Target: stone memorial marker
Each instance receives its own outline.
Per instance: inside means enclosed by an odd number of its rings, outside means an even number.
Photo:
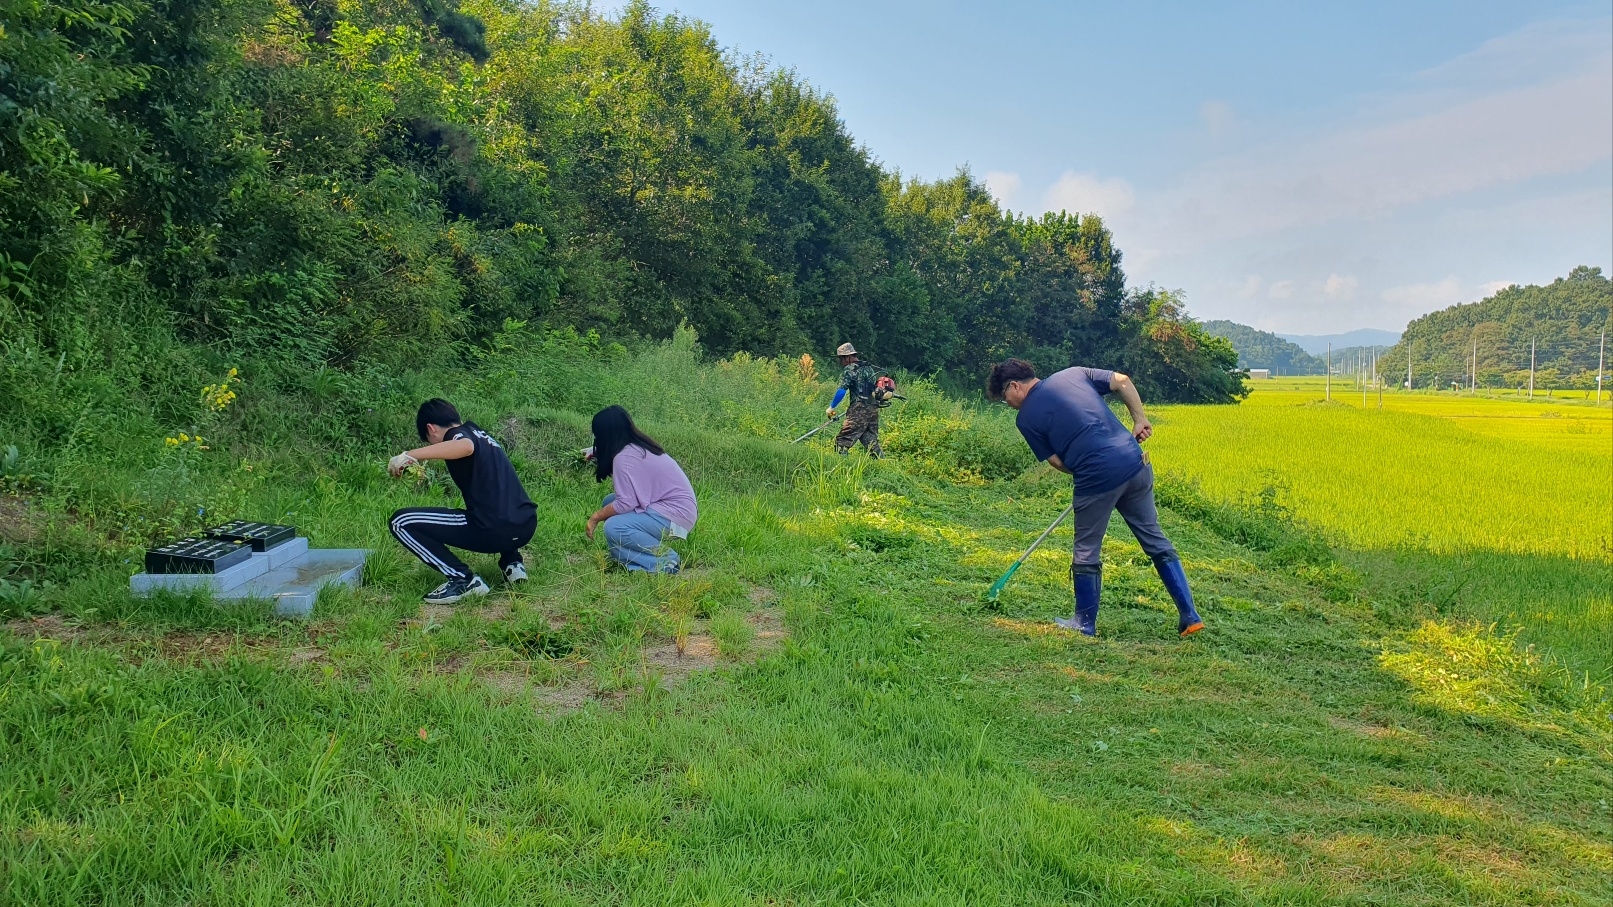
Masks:
[[[248,560],[252,553],[252,548],[234,541],[212,538],[198,538],[192,537],[173,542],[158,548],[148,550],[145,556],[146,572],[156,574],[217,574]]]
[[[332,585],[359,586],[367,551],[360,549],[310,549],[307,538],[297,537],[295,528],[249,521],[235,521],[207,530],[205,537],[184,539],[148,550],[145,561],[146,571],[131,577],[129,586],[136,595],[146,595],[157,590],[184,592],[207,588],[216,600],[273,599],[277,615],[305,617],[311,613],[320,589]]]

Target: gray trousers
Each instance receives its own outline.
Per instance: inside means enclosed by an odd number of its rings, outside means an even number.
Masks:
[[[1073,549],[1072,571],[1076,573],[1099,573],[1101,568],[1101,547],[1112,513],[1118,510],[1145,552],[1156,561],[1179,559],[1176,549],[1161,531],[1154,496],[1154,474],[1151,464],[1146,463],[1132,478],[1119,486],[1101,493],[1088,495],[1075,494],[1074,499],[1076,525]]]

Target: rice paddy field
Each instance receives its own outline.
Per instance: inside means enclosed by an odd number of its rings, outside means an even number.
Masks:
[[[1613,903],[1613,707],[1606,680],[1608,410],[1386,397],[1384,410],[1315,403],[1309,386],[1265,385],[1239,407],[1160,407],[1150,448],[1161,471],[1162,524],[1179,548],[1209,629],[1184,640],[1152,566],[1118,519],[1105,545],[1100,636],[1081,638],[1050,623],[1070,610],[1068,525],[1053,534],[994,602],[982,594],[1069,501],[1068,480],[1031,462],[1005,408],[949,399],[920,381],[885,416],[886,460],[835,457],[825,439],[785,443],[817,422],[830,389],[805,360],[701,360],[690,338],[636,352],[562,348],[494,356],[475,372],[400,374],[353,406],[373,421],[368,441],[300,444],[328,410],[257,389],[248,370],[230,420],[208,433],[212,450],[173,451],[160,424],[135,418],[49,463],[51,484],[9,483],[0,507],[0,907],[92,905],[791,905],[1264,905],[1601,907]],[[411,438],[414,404],[440,392],[501,438],[539,509],[525,586],[498,583],[492,557],[469,558],[496,586],[486,599],[429,608],[419,598],[440,580],[386,536],[393,508],[457,501],[438,469],[409,482],[386,478],[384,459]],[[267,602],[219,607],[204,595],[134,598],[127,590],[142,544],[124,532],[174,492],[179,531],[231,516],[293,523],[317,545],[371,548],[363,588],[322,594],[310,621],[276,620]],[[691,473],[702,511],[677,578],[614,572],[582,526],[605,490],[576,459],[595,409],[621,400]]]
[[[1335,379],[1329,402],[1320,377],[1253,382],[1254,393],[1238,407],[1163,407],[1158,412],[1159,433],[1149,446],[1158,469],[1224,499],[1250,499],[1269,489],[1275,500],[1357,558],[1364,574],[1388,587],[1426,586],[1475,618],[1521,629],[1523,638],[1549,649],[1578,668],[1606,678],[1613,658],[1613,437],[1613,409],[1584,400],[1412,393],[1367,391]]]

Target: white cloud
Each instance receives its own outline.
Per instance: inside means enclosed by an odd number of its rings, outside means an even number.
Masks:
[[[1503,281],[1493,281],[1479,285],[1478,289],[1481,297],[1488,297],[1517,284],[1517,281]]]
[[[1578,172],[1607,161],[1613,152],[1613,85],[1604,75],[1613,58],[1602,58],[1602,72],[1589,72],[1549,84],[1499,93],[1395,121],[1339,130],[1298,145],[1279,144],[1209,164],[1190,174],[1179,189],[1164,201],[1165,217],[1192,242],[1203,243],[1340,221],[1383,217],[1408,206],[1526,180]]]
[[[1447,307],[1463,301],[1465,296],[1462,285],[1456,276],[1452,275],[1438,282],[1409,284],[1390,288],[1381,293],[1382,300],[1396,306],[1416,310],[1419,314]]]
[[[1126,180],[1115,178],[1103,180],[1094,175],[1066,171],[1043,195],[1044,210],[1077,213],[1095,213],[1107,220],[1131,210],[1136,194]]]
[[[1017,172],[988,171],[984,178],[987,188],[1000,204],[1007,208],[1012,206],[1022,185],[1022,179]]]
[[[1323,296],[1330,299],[1349,299],[1353,297],[1359,282],[1354,276],[1342,276],[1335,273],[1329,275],[1322,287]]]
[[[1233,111],[1228,103],[1218,100],[1206,100],[1200,104],[1199,111],[1200,116],[1212,135],[1221,135],[1229,129],[1233,122]]]
[[[1514,32],[1491,39],[1472,51],[1416,74],[1414,82],[1431,92],[1443,92],[1453,95],[1546,81],[1574,71],[1584,60],[1607,54],[1607,19],[1589,20],[1556,19],[1532,23]]]
[[[1453,202],[1463,196],[1606,167],[1613,158],[1613,57],[1604,38],[1586,40],[1587,22],[1575,28],[1525,29],[1412,79],[1399,94],[1363,101],[1355,114],[1313,134],[1280,136],[1187,170],[1176,187],[1147,194],[1127,219],[1128,232],[1144,243],[1181,255],[1295,229],[1389,220],[1414,207]],[[1232,113],[1207,100],[1199,113],[1208,125]],[[1515,79],[1498,78],[1495,72],[1514,73]]]
[[[1529,26],[1403,81],[1396,89],[1355,99],[1354,108],[1316,128],[1283,132],[1281,122],[1235,122],[1232,110],[1206,100],[1197,111],[1205,128],[1233,122],[1237,150],[1183,170],[1173,186],[1141,186],[1116,227],[1130,279],[1184,287],[1196,314],[1280,327],[1300,334],[1366,326],[1392,328],[1428,311],[1487,296],[1511,282],[1466,282],[1453,275],[1501,271],[1526,282],[1545,282],[1581,261],[1604,264],[1613,198],[1613,77],[1607,17]],[[1259,274],[1288,274],[1289,281],[1261,281]],[[1133,259],[1133,249],[1157,250],[1157,255]],[[1430,271],[1454,276],[1424,283]],[[1265,130],[1255,143],[1246,143],[1256,128]]]

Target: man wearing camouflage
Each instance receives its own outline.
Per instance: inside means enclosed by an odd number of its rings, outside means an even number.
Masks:
[[[843,343],[837,348],[837,355],[843,370],[840,383],[826,415],[831,419],[835,417],[839,404],[849,394],[851,399],[842,428],[835,439],[836,452],[843,456],[848,455],[851,447],[860,442],[871,456],[877,459],[883,456],[879,441],[879,409],[873,398],[880,371],[873,365],[861,362],[853,344]]]

